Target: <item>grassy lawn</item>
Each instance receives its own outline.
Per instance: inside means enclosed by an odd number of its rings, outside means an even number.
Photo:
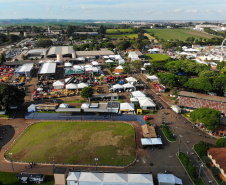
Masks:
[[[16,173],[4,172],[0,172],[0,182],[2,182],[2,184],[7,185],[21,185],[21,184],[17,178],[16,177]],[[45,185],[54,185],[54,177],[51,175],[47,175],[46,174],[44,183],[41,184]]]
[[[131,39],[139,37],[138,36],[138,34],[116,34],[114,35],[109,35],[110,38],[123,39],[130,38]]]
[[[106,32],[108,34],[114,34],[127,33],[131,33],[134,31],[131,29],[107,29]]]
[[[44,162],[51,163],[53,160],[48,157],[54,157],[55,163],[62,164],[62,163],[79,164],[95,164],[94,157],[99,159],[98,165],[126,165],[134,161],[136,153],[135,152],[135,136],[133,127],[125,123],[83,122],[41,122],[30,126],[18,140],[6,153],[6,159],[8,153],[13,153],[13,161],[38,162]]]
[[[171,58],[167,55],[161,54],[147,54],[144,56],[148,59],[150,59],[150,63],[152,61],[160,61],[169,59]]]
[[[9,115],[0,115],[0,118],[9,118]]]
[[[200,178],[198,178],[198,173],[196,168],[193,164],[193,163],[185,153],[181,152],[180,151],[179,159],[183,165],[187,172],[191,178],[192,180],[195,185],[205,185],[204,181]]]
[[[169,141],[176,141],[176,137],[174,137],[172,132],[168,126],[166,125],[161,125],[160,127],[163,132]]]
[[[197,39],[201,38],[210,39],[214,37],[215,36],[213,36],[203,33],[193,30],[187,29],[145,29],[151,34],[152,32],[156,36],[165,40],[169,40],[173,39],[174,40],[176,39],[184,41],[189,37],[193,37]]]

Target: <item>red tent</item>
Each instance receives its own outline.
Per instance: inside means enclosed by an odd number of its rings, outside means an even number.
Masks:
[[[150,118],[146,115],[144,117],[145,122],[146,121]]]

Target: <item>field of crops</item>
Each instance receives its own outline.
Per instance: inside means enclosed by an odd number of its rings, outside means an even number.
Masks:
[[[201,38],[210,39],[214,37],[212,36],[207,34],[192,30],[188,29],[146,29],[146,30],[149,34],[153,34],[152,33],[160,39],[169,40],[173,39],[174,40],[176,39],[185,41],[188,37],[193,37],[197,39]]]

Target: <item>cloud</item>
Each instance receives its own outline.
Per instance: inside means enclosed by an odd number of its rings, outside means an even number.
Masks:
[[[194,9],[190,9],[192,10],[187,10],[186,13],[197,13],[198,11]]]
[[[180,12],[183,10],[181,9],[175,9],[174,11],[175,13]]]

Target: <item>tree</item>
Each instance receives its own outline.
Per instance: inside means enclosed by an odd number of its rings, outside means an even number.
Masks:
[[[105,28],[102,24],[98,30],[99,35],[100,34],[104,34],[102,35],[106,34],[106,26]]]
[[[216,166],[212,166],[214,167],[211,167],[211,171],[213,174],[213,175],[217,176],[215,175],[219,175],[220,171]]]
[[[190,114],[191,117],[193,122],[197,122],[195,121],[201,122],[205,125],[207,129],[211,131],[215,131],[218,127],[219,125],[221,112],[217,110],[209,108],[202,107],[202,108],[195,110]]]
[[[123,69],[123,71],[124,73],[129,74],[130,72],[130,67],[128,63],[125,63],[125,65]]]
[[[132,64],[135,70],[139,72],[140,72],[143,65],[143,62],[140,60],[135,60],[137,61],[133,61]]]
[[[47,39],[41,39],[39,40],[35,43],[36,48],[37,47],[43,47],[44,48],[49,47],[53,44],[52,41],[53,40]]]
[[[211,161],[212,162],[210,158],[207,156],[203,156],[202,158],[202,162],[203,161],[205,165],[210,166]]]
[[[4,54],[2,53],[1,52],[0,59],[0,64],[3,64],[3,62],[6,62],[6,59]]]
[[[217,139],[215,143],[217,147],[226,147],[226,138],[221,138]]]
[[[89,99],[87,98],[92,97],[93,93],[94,93],[94,91],[92,87],[86,87],[82,89],[81,93],[81,97]]]
[[[25,92],[24,92],[20,90],[16,87],[12,85],[2,84],[0,86],[0,105],[2,105],[6,108],[9,108],[11,106],[18,106],[22,104],[23,103],[24,103]]]

